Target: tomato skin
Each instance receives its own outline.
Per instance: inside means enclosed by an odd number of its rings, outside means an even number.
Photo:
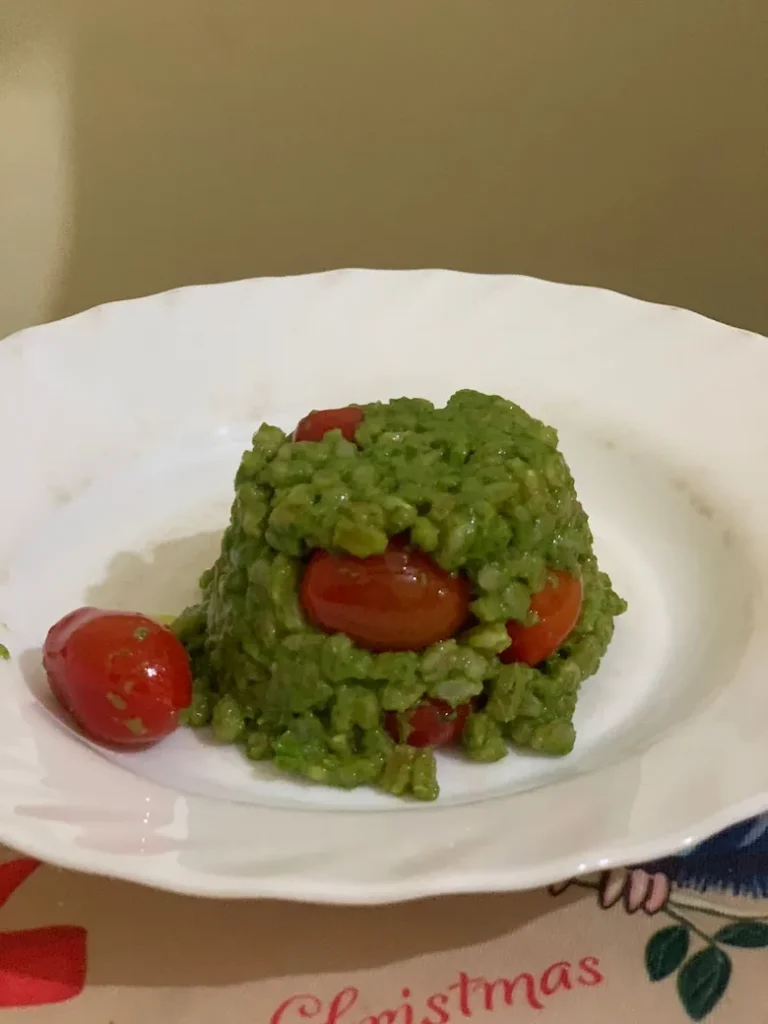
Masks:
[[[176,728],[178,712],[190,704],[192,692],[192,674],[187,654],[180,642],[169,629],[140,614],[104,611],[94,608],[81,608],[65,616],[50,629],[43,648],[43,662],[52,693],[88,736],[101,743],[123,747],[145,746],[166,736]]]
[[[344,633],[360,647],[376,652],[393,651],[417,651],[439,641],[451,638],[465,624],[469,611],[469,583],[464,577],[451,575],[439,567],[429,556],[417,549],[409,549],[402,540],[394,539],[383,554],[362,559],[346,554],[333,554],[323,551],[315,551],[305,572],[301,586],[301,601],[308,618],[322,630],[331,633]]]
[[[453,708],[447,702],[437,699],[429,698],[400,715],[395,712],[388,712],[385,718],[385,728],[391,738],[401,743],[401,722],[406,725],[407,737],[404,742],[412,747],[439,747],[454,743],[460,738],[472,709],[470,704],[463,704]]]
[[[525,626],[515,621],[507,622],[507,630],[511,642],[509,647],[499,655],[503,663],[522,662],[532,666],[538,665],[552,655],[565,641],[577,623],[580,614],[582,601],[582,585],[579,579],[559,570],[550,570],[544,588],[532,597],[530,608],[540,619],[535,625]]]
[[[345,408],[324,410],[312,412],[300,421],[294,433],[294,440],[316,442],[321,441],[325,434],[334,429],[340,430],[345,439],[354,442],[356,432],[363,419],[363,411],[360,407],[350,406]]]

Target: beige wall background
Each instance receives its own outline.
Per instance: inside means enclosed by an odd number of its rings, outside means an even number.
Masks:
[[[104,301],[191,283],[355,265],[391,267],[444,266],[477,271],[514,272],[611,287],[768,333],[768,9],[764,0],[74,0],[0,0],[0,335]]]

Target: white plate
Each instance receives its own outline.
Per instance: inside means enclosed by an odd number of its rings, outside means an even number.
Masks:
[[[669,854],[742,817],[768,809],[768,625],[765,595],[768,569],[768,345],[764,339],[679,311],[596,290],[555,285],[525,278],[473,276],[441,271],[344,272],[189,289],[108,306],[13,337],[0,346],[2,486],[0,526],[0,637],[14,657],[0,666],[0,841],[55,863],[189,893],[374,903],[449,892],[526,888],[606,866]],[[442,796],[435,806],[409,805],[367,790],[340,792],[280,778],[183,730],[150,752],[120,756],[97,750],[78,738],[55,713],[40,677],[39,648],[49,624],[83,602],[172,613],[194,596],[197,572],[211,563],[228,513],[234,469],[253,429],[263,419],[289,427],[308,409],[410,394],[441,400],[466,387],[507,395],[557,427],[594,529],[600,558],[630,605],[599,675],[585,684],[577,713],[578,743],[571,757],[553,761],[516,754],[491,767],[441,757]]]

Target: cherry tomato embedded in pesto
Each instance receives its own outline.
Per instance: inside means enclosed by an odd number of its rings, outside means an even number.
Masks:
[[[390,712],[385,716],[385,727],[389,735],[397,742],[403,742],[414,747],[439,747],[451,744],[459,740],[462,734],[471,710],[471,704],[463,704],[454,708],[445,701],[430,698],[401,714]]]
[[[582,585],[579,579],[559,570],[550,570],[544,588],[532,597],[530,609],[538,618],[538,622],[528,627],[514,620],[506,623],[511,645],[499,656],[503,663],[521,662],[535,666],[554,654],[571,633],[579,618],[582,601]]]
[[[43,662],[53,694],[88,736],[98,742],[125,747],[146,746],[166,736],[177,727],[178,712],[190,704],[192,689],[192,676],[188,657],[181,643],[169,629],[140,614],[104,611],[93,608],[82,608],[67,615],[52,627],[46,638],[43,650]]]
[[[318,442],[329,432],[333,430],[340,430],[347,441],[354,441],[356,432],[363,419],[363,411],[360,407],[350,406],[345,408],[316,411],[309,414],[300,421],[293,436],[295,441],[303,441]]]
[[[408,547],[402,540],[394,539],[383,554],[362,559],[346,554],[333,554],[323,551],[316,551],[306,568],[301,587],[301,602],[309,619],[322,630],[331,633],[344,633],[358,646],[373,651],[417,651],[439,641],[453,637],[466,622],[469,612],[470,591],[468,581],[463,576],[453,576],[441,568],[426,553]]]

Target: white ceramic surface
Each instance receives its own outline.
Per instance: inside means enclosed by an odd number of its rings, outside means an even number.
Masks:
[[[383,902],[447,892],[526,888],[607,866],[671,853],[740,818],[768,809],[766,582],[768,578],[768,340],[684,312],[601,291],[514,277],[484,277],[440,271],[334,273],[194,288],[107,306],[12,337],[0,345],[2,499],[0,509],[0,637],[14,657],[0,666],[0,841],[55,863],[185,892],[219,896],[271,896],[332,902]],[[571,757],[554,761],[514,754],[491,767],[440,757],[441,798],[434,806],[402,803],[370,791],[340,792],[284,779],[184,730],[149,752],[119,755],[99,751],[76,735],[53,707],[41,676],[38,652],[48,624],[81,603],[173,613],[194,596],[198,571],[212,562],[228,513],[234,469],[253,429],[264,419],[289,428],[307,409],[410,394],[441,400],[462,386],[506,395],[557,427],[593,526],[600,559],[630,604],[598,676],[584,685],[577,713],[578,742]]]

